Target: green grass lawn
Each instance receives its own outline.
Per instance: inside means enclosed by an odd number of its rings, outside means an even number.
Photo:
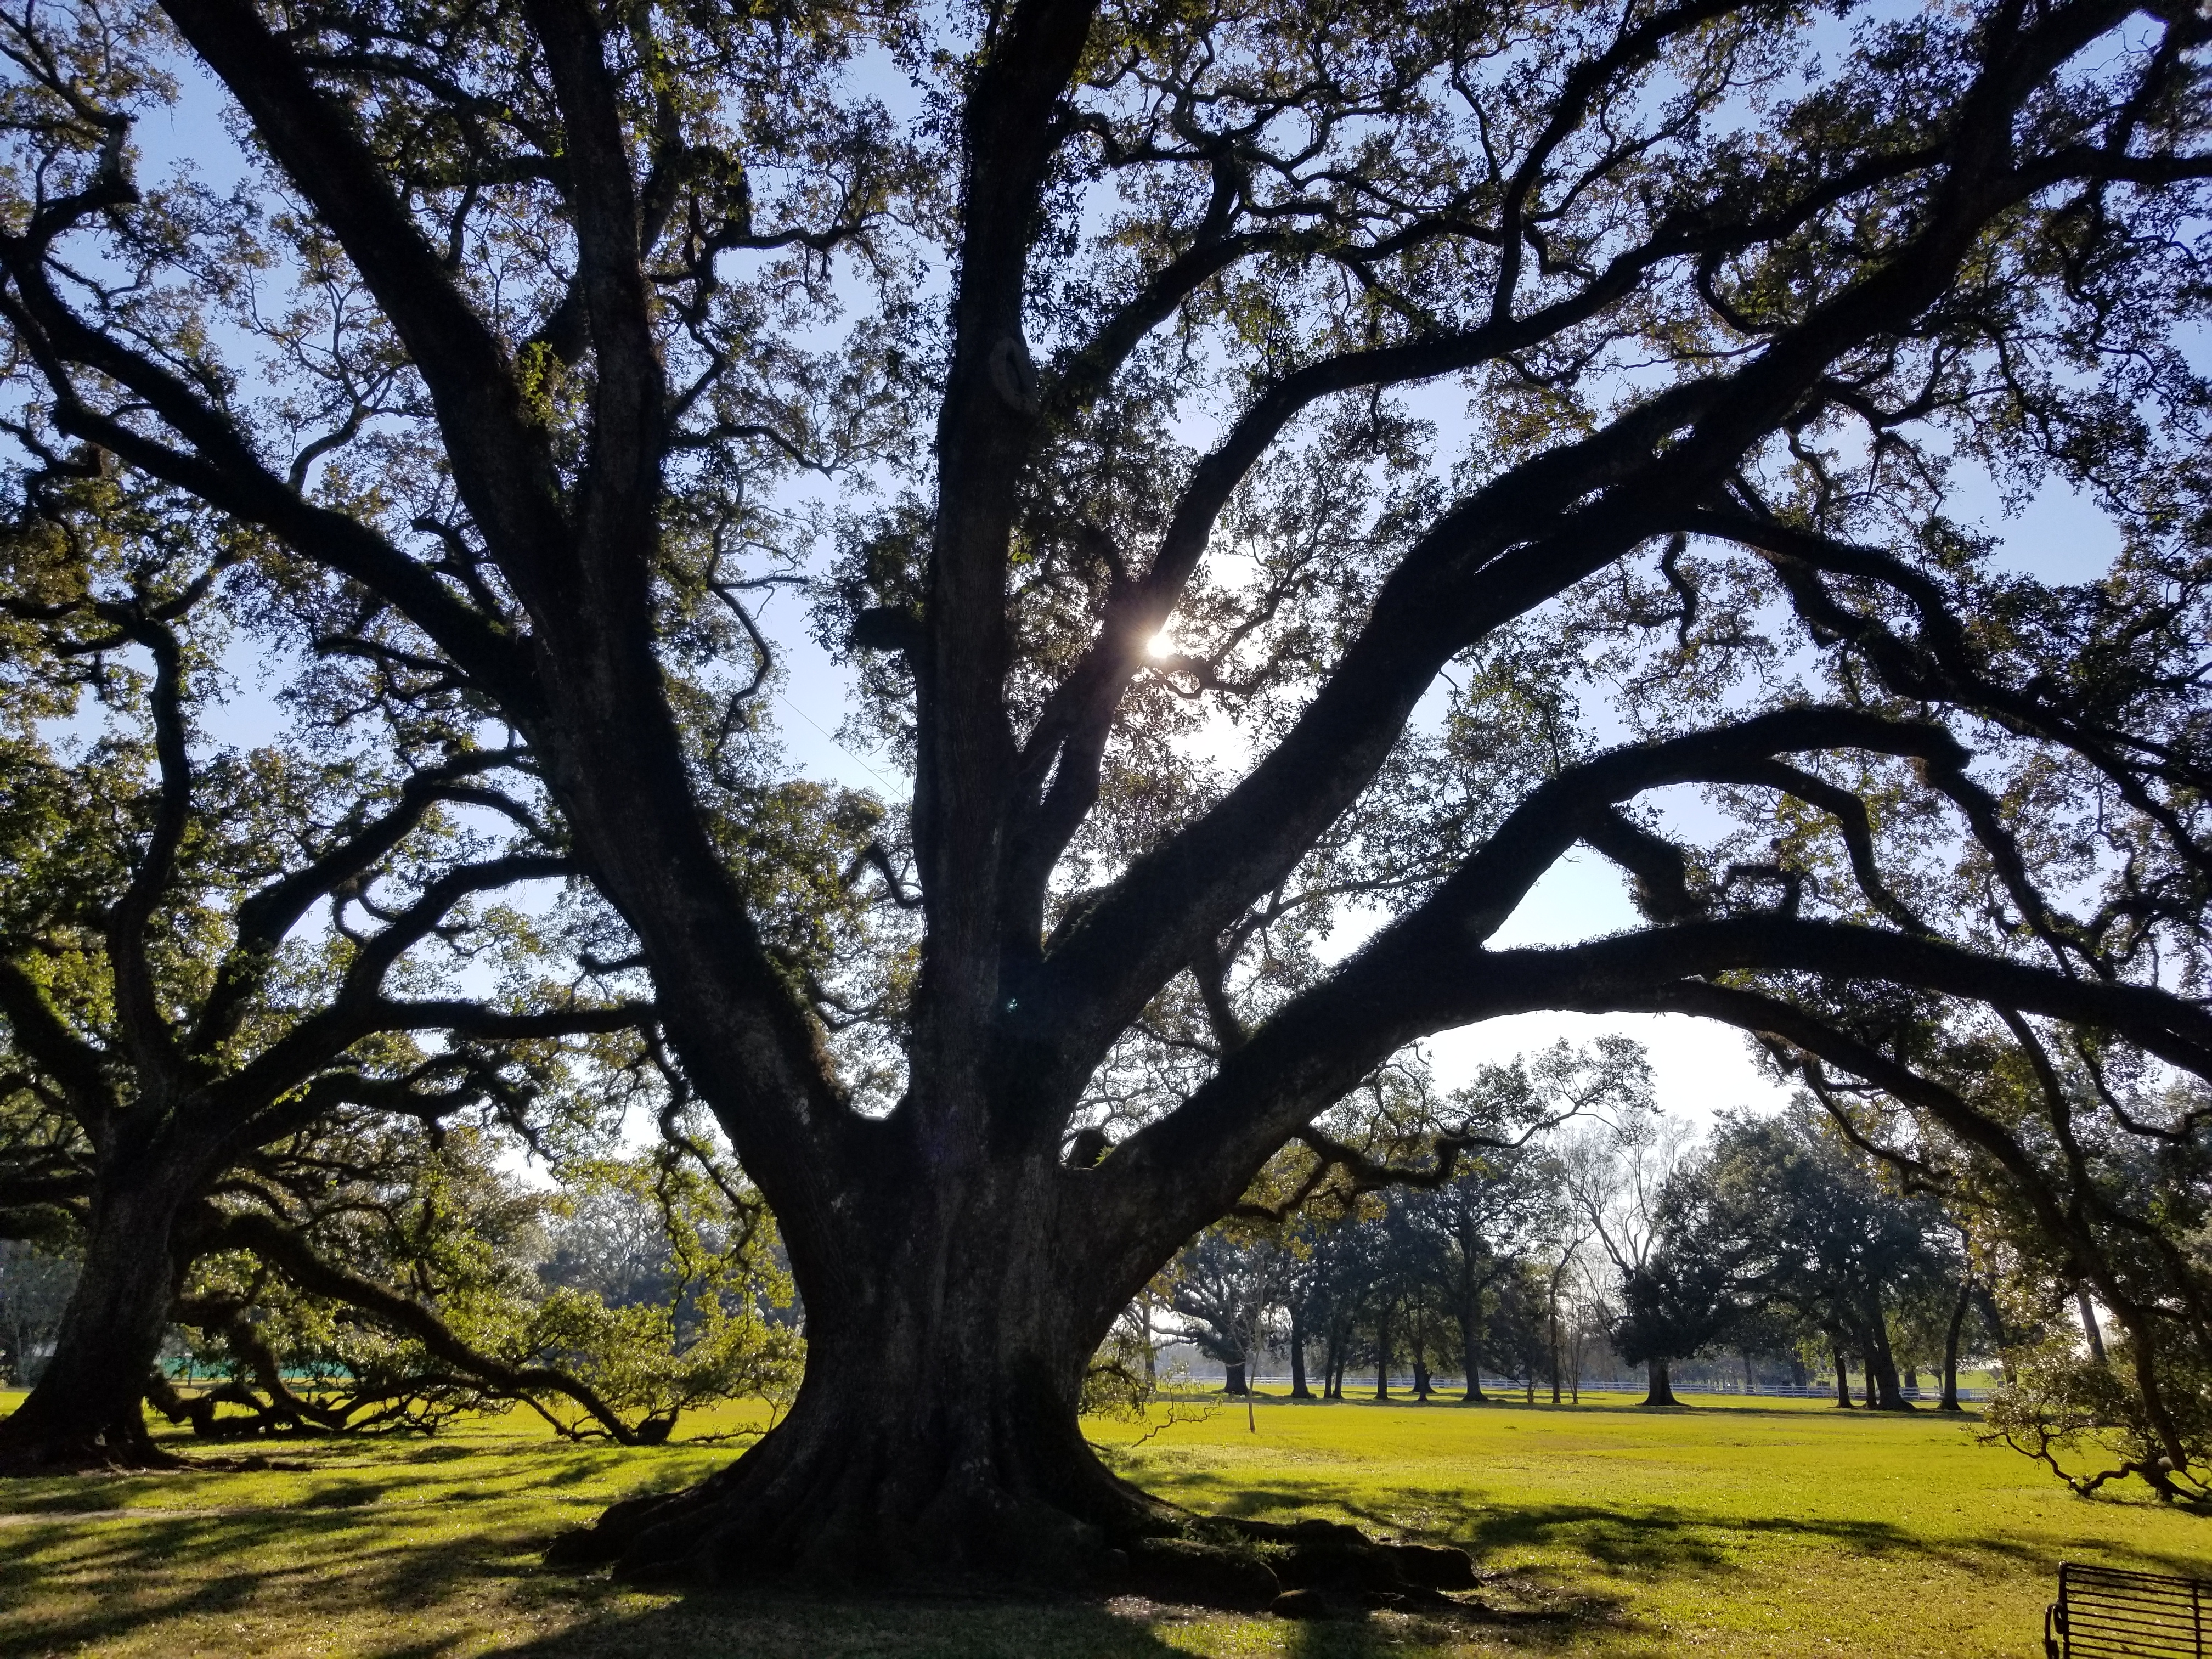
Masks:
[[[2212,1572],[2212,1521],[2137,1501],[2079,1501],[2009,1451],[1981,1446],[1958,1420],[1844,1414],[1817,1403],[1715,1399],[1676,1413],[1645,1413],[1617,1399],[1574,1407],[1263,1405],[1249,1433],[1242,1408],[1171,1425],[1139,1446],[1133,1425],[1100,1422],[1093,1434],[1132,1478],[1191,1506],[1251,1516],[1330,1515],[1393,1535],[1455,1541],[1475,1552],[1497,1621],[1443,1625],[1389,1612],[1353,1621],[1299,1625],[1146,1603],[902,1597],[831,1602],[793,1597],[647,1593],[538,1569],[544,1540],[617,1495],[683,1484],[725,1462],[728,1448],[581,1449],[550,1441],[519,1415],[477,1421],[441,1438],[310,1443],[276,1449],[306,1469],[75,1477],[0,1484],[0,1655],[456,1656],[495,1654],[521,1659],[731,1659],[743,1656],[1165,1659],[1176,1656],[1465,1656],[1527,1652],[1605,1656],[1829,1654],[1923,1659],[2034,1653],[2057,1564],[2067,1558],[2200,1574]]]

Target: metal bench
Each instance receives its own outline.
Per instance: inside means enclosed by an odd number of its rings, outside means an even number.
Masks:
[[[2212,1626],[2212,1581],[2067,1563],[2060,1567],[2059,1599],[2046,1610],[2045,1643],[2047,1659],[2212,1659],[2207,1643],[2208,1627]]]

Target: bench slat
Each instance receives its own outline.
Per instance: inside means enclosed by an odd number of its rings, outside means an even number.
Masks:
[[[2206,1644],[2208,1604],[2212,1604],[2212,1583],[2187,1577],[2067,1563],[2060,1568],[2060,1596],[2047,1620],[2046,1646],[2054,1659],[2212,1659]]]

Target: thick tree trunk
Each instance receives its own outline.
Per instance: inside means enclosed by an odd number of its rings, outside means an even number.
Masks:
[[[1389,1320],[1387,1310],[1376,1318],[1376,1374],[1375,1398],[1378,1401],[1386,1401],[1389,1396],[1389,1368],[1391,1352]]]
[[[1850,1409],[1855,1406],[1850,1395],[1849,1364],[1846,1353],[1838,1347],[1832,1352],[1836,1373],[1837,1404],[1839,1408]]]
[[[1885,1411],[1907,1412],[1916,1409],[1902,1393],[1899,1370],[1879,1304],[1872,1304],[1867,1311],[1866,1358],[1868,1370],[1868,1406]]]
[[[1224,1362],[1224,1382],[1223,1392],[1230,1396],[1241,1396],[1249,1392],[1245,1361],[1239,1359]]]
[[[1942,1391],[1938,1410],[1957,1412],[1962,1410],[1958,1392],[1958,1366],[1963,1324],[1970,1304],[1972,1287],[1970,1281],[1962,1283],[1948,1328],[1942,1370]]]
[[[1668,1363],[1662,1359],[1647,1360],[1647,1394],[1641,1404],[1646,1407],[1673,1407],[1680,1404],[1672,1389]]]
[[[162,1466],[178,1461],[154,1447],[141,1405],[149,1376],[156,1363],[176,1290],[176,1231],[186,1200],[181,1183],[155,1180],[135,1184],[113,1182],[100,1195],[88,1231],[82,1269],[59,1328],[54,1353],[27,1399],[0,1425],[0,1473],[28,1474],[71,1468]]]
[[[809,1321],[806,1378],[787,1417],[738,1461],[689,1490],[617,1504],[592,1528],[563,1535],[549,1555],[558,1565],[612,1562],[623,1576],[710,1583],[746,1580],[1094,1583],[1169,1588],[1188,1599],[1263,1601],[1303,1560],[1304,1538],[1275,1537],[1256,1522],[1194,1516],[1122,1482],[1100,1462],[1081,1434],[1077,1408],[1085,1367],[1127,1295],[1147,1281],[1158,1265],[1132,1255],[1129,1285],[1073,1295],[1069,1232],[1097,1229],[1094,1217],[1066,1213],[1058,1171],[992,1164],[975,1173],[959,1202],[946,1202],[945,1184],[915,1193],[905,1212],[889,1197],[871,1220],[876,1249],[854,1248],[840,1261],[803,1237],[792,1253]],[[1420,1582],[1473,1585],[1467,1558],[1370,1545],[1340,1528],[1328,1547],[1377,1590]],[[1256,1534],[1276,1553],[1273,1568],[1253,1553]]]
[[[811,1300],[807,1377],[789,1415],[740,1459],[690,1489],[616,1504],[590,1528],[562,1535],[548,1555],[555,1565],[612,1562],[623,1577],[688,1583],[1024,1580],[1059,1588],[1124,1583],[1183,1598],[1262,1606],[1285,1584],[1316,1583],[1386,1593],[1473,1587],[1473,1565],[1459,1552],[1370,1543],[1350,1528],[1308,1521],[1298,1528],[1192,1516],[1122,1482],[1099,1462],[1080,1432],[1075,1408],[1088,1334],[1070,1329],[1056,1297],[1027,1298],[1002,1273],[942,1279],[933,1288],[935,1319],[924,1323],[895,1306],[878,1340],[863,1348],[860,1322]]]
[[[2077,1289],[2075,1295],[2076,1306],[2089,1355],[2095,1364],[2104,1366],[2109,1363],[2107,1350],[2094,1307],[2086,1290]]]
[[[1291,1327],[1289,1340],[1290,1398],[1301,1401],[1311,1400],[1313,1395],[1307,1381],[1305,1347],[1307,1338],[1302,1304],[1291,1308]]]
[[[1085,1577],[1098,1569],[1109,1543],[1173,1531],[1171,1511],[1110,1475],[1083,1441],[1054,1365],[1029,1373],[938,1380],[906,1370],[915,1393],[901,1403],[863,1368],[826,1364],[811,1356],[806,1382],[787,1418],[738,1462],[686,1492],[615,1505],[589,1538],[568,1544],[567,1559],[613,1559],[630,1575],[713,1582],[793,1576],[835,1582],[910,1577],[944,1569],[1008,1577]]]
[[[852,1261],[846,1274],[802,1284],[808,1319],[807,1373],[788,1416],[738,1461],[688,1491],[617,1504],[587,1533],[568,1534],[555,1549],[556,1561],[613,1560],[627,1574],[713,1583],[757,1577],[842,1581],[913,1578],[946,1571],[1008,1577],[1080,1578],[1097,1571],[1109,1547],[1176,1530],[1176,1512],[1118,1480],[1100,1464],[1079,1431],[1077,1407],[1082,1374],[1098,1339],[1053,1276],[1049,1221],[1033,1218],[1024,1238],[1019,1191],[1012,1202],[975,1205],[933,1242],[919,1226],[885,1230],[888,1260]],[[1002,1224],[985,1229],[972,1218],[993,1212]],[[1231,1366],[1230,1388],[1241,1386],[1243,1366]]]

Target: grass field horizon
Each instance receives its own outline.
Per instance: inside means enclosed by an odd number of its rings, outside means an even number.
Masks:
[[[1271,1519],[1325,1515],[1396,1537],[1455,1543],[1474,1553],[1493,1621],[1444,1623],[1383,1610],[1359,1620],[1299,1625],[1123,1598],[861,1597],[665,1593],[544,1571],[537,1563],[546,1540],[615,1498],[696,1480],[733,1454],[695,1437],[745,1425],[738,1410],[685,1420],[679,1440],[657,1449],[563,1445],[520,1413],[471,1420],[440,1437],[180,1449],[209,1455],[267,1450],[303,1467],[0,1482],[0,1656],[311,1655],[390,1659],[805,1655],[807,1659],[946,1655],[1044,1659],[1286,1656],[1287,1659],[1555,1653],[1646,1659],[1689,1654],[1917,1656],[1963,1659],[2035,1652],[2057,1564],[2064,1559],[2200,1575],[2212,1568],[2212,1520],[2137,1498],[2082,1501],[2015,1453],[1977,1443],[1972,1416],[1848,1413],[1817,1401],[1705,1395],[1680,1411],[1646,1412],[1629,1395],[1586,1395],[1582,1405],[1349,1401],[1323,1407],[1262,1398],[1249,1431],[1243,1404],[1219,1401],[1199,1420],[1088,1425],[1109,1462],[1152,1491],[1195,1509]]]

